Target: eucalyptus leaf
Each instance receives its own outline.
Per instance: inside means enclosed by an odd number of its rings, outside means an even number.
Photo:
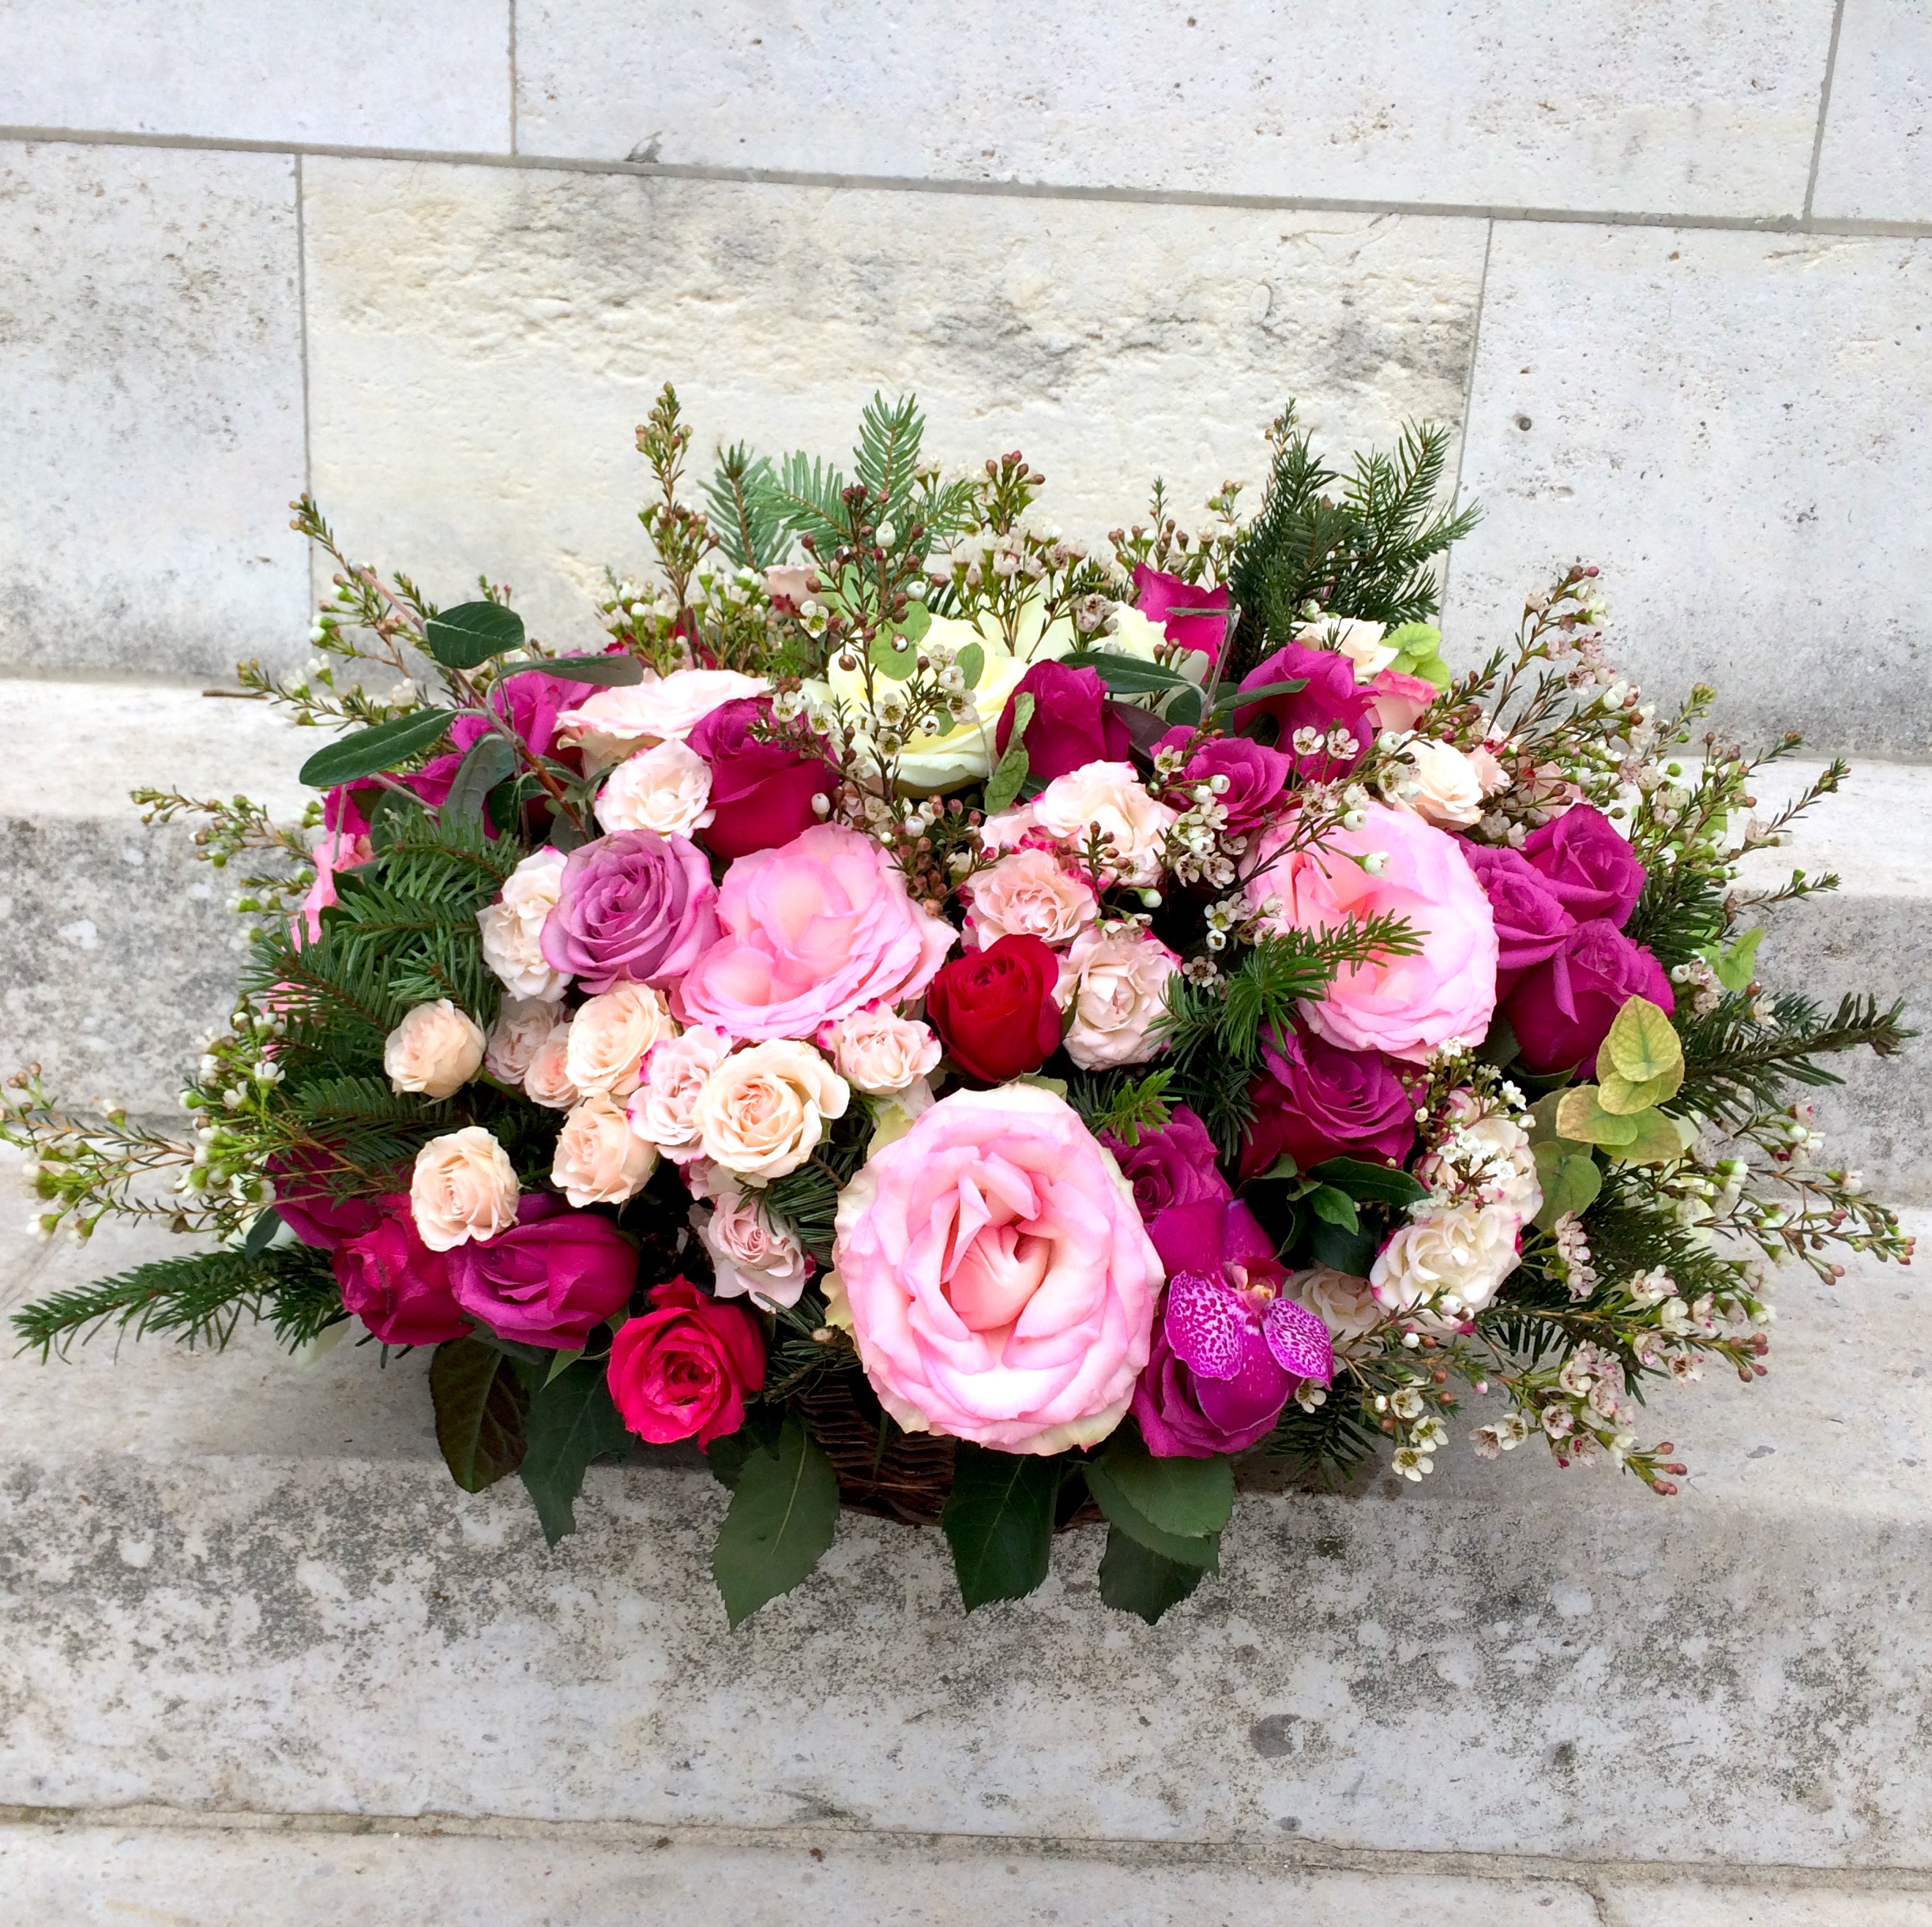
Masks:
[[[910,600],[904,614],[899,621],[898,627],[908,640],[915,646],[923,639],[930,627],[931,614],[923,601]]]
[[[1743,933],[1727,949],[1712,945],[1700,953],[1714,970],[1722,988],[1735,994],[1747,990],[1756,971],[1756,953],[1765,933],[1761,926]]]
[[[301,765],[298,780],[310,787],[326,788],[389,771],[441,739],[454,719],[454,712],[444,708],[419,710],[355,731],[314,753]]]
[[[1552,1139],[1535,1144],[1534,1150],[1537,1175],[1543,1200],[1534,1221],[1539,1229],[1550,1231],[1565,1215],[1581,1216],[1600,1193],[1602,1178],[1593,1157],[1566,1148]]]
[[[976,689],[984,672],[986,663],[986,652],[983,645],[978,642],[969,642],[959,650],[954,663],[964,679],[965,687],[969,690]]]
[[[1596,1086],[1586,1084],[1563,1091],[1556,1109],[1555,1122],[1559,1136],[1575,1142],[1596,1144],[1610,1149],[1628,1145],[1636,1140],[1640,1128],[1637,1118],[1609,1113],[1601,1106]]]
[[[525,637],[524,622],[514,610],[487,600],[458,604],[427,619],[424,647],[432,659],[445,667],[459,670],[472,669],[493,657],[523,647]]]
[[[1616,1116],[1629,1116],[1649,1109],[1675,1096],[1682,1084],[1683,1066],[1680,1064],[1643,1083],[1635,1083],[1613,1072],[1602,1076],[1598,1087],[1599,1101],[1603,1111]]]
[[[502,736],[492,731],[479,738],[463,759],[442,807],[442,820],[452,823],[482,817],[490,791],[515,771],[517,758],[513,746]]]
[[[1035,712],[1036,699],[1032,693],[1022,691],[1014,697],[1014,721],[1005,750],[988,780],[983,796],[983,806],[987,815],[999,814],[1012,806],[1026,780],[1029,769],[1029,760],[1024,746],[1024,737]]]
[[[795,1418],[787,1418],[772,1451],[756,1450],[746,1456],[739,1468],[730,1505],[713,1552],[712,1568],[733,1630],[761,1606],[801,1583],[833,1541],[839,1504],[837,1481],[832,1463]]]
[[[1628,1164],[1646,1164],[1671,1162],[1682,1156],[1686,1148],[1677,1121],[1659,1110],[1644,1111],[1629,1121],[1637,1127],[1632,1138],[1621,1145],[1605,1148],[1612,1161]]]
[[[1675,1070],[1681,1077],[1684,1060],[1681,1041],[1667,1014],[1660,1007],[1637,994],[1632,994],[1620,1009],[1598,1054],[1596,1068],[1599,1079],[1614,1073],[1637,1085],[1657,1080]]]
[[[892,680],[904,681],[911,677],[917,666],[916,648],[889,629],[882,628],[873,637],[869,656],[874,668]]]

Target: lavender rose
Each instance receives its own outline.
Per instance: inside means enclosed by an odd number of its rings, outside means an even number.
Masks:
[[[1183,809],[1192,799],[1178,794],[1220,777],[1227,781],[1216,798],[1227,813],[1227,828],[1232,834],[1247,835],[1270,819],[1295,768],[1291,757],[1243,737],[1213,737],[1201,742],[1190,756],[1168,798]],[[1153,745],[1156,753],[1164,748],[1184,749],[1195,732],[1185,727],[1168,731]]]
[[[1242,1145],[1240,1168],[1243,1179],[1269,1169],[1281,1155],[1288,1155],[1303,1171],[1331,1157],[1345,1156],[1375,1162],[1400,1162],[1414,1143],[1413,1103],[1395,1072],[1379,1052],[1348,1050],[1299,1028],[1273,1035],[1263,1050],[1266,1072],[1250,1087],[1254,1114]]]
[[[1607,918],[1621,928],[1633,911],[1646,880],[1646,869],[1634,856],[1627,841],[1603,813],[1588,804],[1577,803],[1561,817],[1531,832],[1523,846],[1524,857],[1546,879],[1559,902],[1580,922]]]
[[[553,968],[574,975],[584,990],[596,994],[626,981],[663,988],[678,982],[716,938],[716,891],[706,857],[688,838],[640,830],[594,840],[570,854],[564,866],[557,903],[545,919],[539,943],[543,956]]]
[[[1528,968],[1551,958],[1566,948],[1577,928],[1577,920],[1560,900],[1547,877],[1517,850],[1463,843],[1463,854],[1489,899],[1498,941],[1498,990],[1499,997],[1505,995]]]
[[[1290,757],[1304,779],[1317,782],[1335,780],[1351,772],[1366,756],[1376,733],[1370,692],[1356,683],[1353,663],[1336,651],[1308,648],[1291,643],[1263,660],[1239,685],[1241,693],[1298,680],[1305,686],[1293,693],[1264,697],[1239,705],[1233,714],[1237,731],[1247,734],[1262,717],[1272,718],[1278,726],[1275,749]],[[1327,746],[1330,733],[1337,730],[1353,742],[1353,749],[1337,755]],[[1297,748],[1295,738],[1306,730],[1322,739],[1319,746]]]
[[[1668,1012],[1674,1009],[1674,995],[1665,973],[1651,952],[1628,938],[1607,918],[1581,923],[1562,951],[1526,972],[1502,1008],[1519,1042],[1524,1065],[1539,1076],[1567,1069],[1594,1057],[1628,997],[1638,994]]]
[[[519,1199],[517,1223],[488,1240],[462,1246],[448,1256],[455,1298],[464,1310],[504,1339],[556,1350],[580,1348],[594,1326],[625,1308],[633,1292],[637,1267],[637,1251],[609,1219],[591,1211],[572,1210],[560,1199],[547,1193],[525,1193]]]
[[[1024,738],[1031,776],[1043,783],[1094,762],[1127,762],[1131,753],[1131,739],[1126,723],[1115,714],[1104,682],[1091,668],[1070,669],[1055,661],[1036,663],[1017,682],[994,728],[995,755],[1004,755],[1012,734],[1017,700],[1022,693],[1032,695],[1036,706]]]

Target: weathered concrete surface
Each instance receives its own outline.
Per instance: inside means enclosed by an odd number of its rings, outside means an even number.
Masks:
[[[1916,426],[1932,401],[1932,253],[1924,244],[1877,239],[1832,240],[1693,231],[1498,224],[1490,254],[1461,483],[1485,518],[1453,559],[1444,627],[1459,658],[1472,663],[1513,636],[1526,593],[1580,557],[1604,567],[1618,660],[1657,697],[1675,701],[1699,678],[1719,686],[1720,726],[1768,738],[1802,727],[1813,749],[1923,758],[1932,747],[1931,639],[1923,595],[1886,589],[1932,576],[1932,443]]]
[[[287,529],[287,505],[303,486],[303,404],[295,163],[287,156],[0,142],[0,438],[8,455],[5,514],[0,514],[0,670],[200,677],[227,672],[242,655],[298,659],[306,629],[308,559]]]
[[[191,0],[160,10],[134,0],[5,0],[0,27],[9,55],[0,73],[0,126],[503,152],[509,150],[510,7],[508,0],[419,0],[404,9],[371,0],[291,0],[266,12],[250,0]]]
[[[590,644],[599,636],[587,592],[646,559],[633,516],[647,479],[630,435],[665,381],[675,381],[697,432],[693,469],[705,475],[720,438],[843,457],[868,396],[915,389],[929,419],[928,452],[959,464],[1021,447],[1048,475],[1042,516],[1091,537],[1140,515],[1157,475],[1189,527],[1223,479],[1265,473],[1263,428],[1291,395],[1336,445],[1389,439],[1404,417],[1460,418],[1472,349],[1485,233],[1481,222],[915,195],[313,160],[305,166],[314,483],[356,554],[379,554],[450,593],[487,568],[553,643]]]
[[[518,138],[525,152],[979,182],[1019,180],[1158,190],[1733,215],[1795,213],[1802,205],[1832,24],[1825,0],[1769,7],[1731,1],[1690,10],[1575,0],[1558,11],[1524,0],[1382,9],[1332,0],[1281,9],[1252,0],[1208,9],[1166,2],[1096,16],[1039,0],[928,11],[864,1],[835,8],[772,9],[743,0],[692,9],[658,0],[523,0],[517,10]]]
[[[1844,0],[1829,115],[1826,121],[1813,209],[1821,216],[1919,222],[1932,221],[1932,13],[1922,5],[1898,5],[1893,0]]]

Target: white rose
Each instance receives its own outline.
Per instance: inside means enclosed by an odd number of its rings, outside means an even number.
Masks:
[[[655,1044],[676,1034],[663,994],[633,983],[622,983],[585,1001],[577,1012],[569,1029],[565,1061],[566,1075],[580,1095],[603,1094],[620,1099],[627,1098],[639,1087],[641,1059]]]
[[[911,794],[937,794],[987,779],[994,764],[996,726],[1009,697],[1032,663],[1065,656],[1076,647],[1077,639],[1071,619],[1062,618],[1042,633],[1039,604],[1035,600],[1021,611],[1017,648],[1009,650],[997,624],[989,614],[977,626],[958,618],[931,618],[921,646],[943,644],[958,652],[977,645],[984,657],[979,675],[967,692],[972,707],[946,734],[920,733],[907,739],[898,761],[901,788]],[[864,709],[864,671],[855,663],[851,671],[842,670],[835,657],[828,671],[828,687],[857,711]]]
[[[1036,823],[1058,840],[1082,847],[1093,827],[1112,839],[1117,851],[1114,863],[1122,882],[1145,886],[1158,881],[1167,831],[1177,818],[1176,811],[1149,795],[1131,764],[1096,761],[1065,774],[1048,784],[1031,805]]]
[[[1484,791],[1481,774],[1468,757],[1451,744],[1418,738],[1406,744],[1389,783],[1390,802],[1439,828],[1451,830],[1474,824],[1482,814]]]
[[[521,1085],[539,1050],[557,1026],[557,1006],[544,1001],[506,997],[500,1006],[498,1016],[490,1032],[484,1061],[491,1075],[506,1084]]]
[[[822,1136],[825,1121],[843,1115],[849,1102],[849,1087],[815,1050],[795,1040],[777,1039],[757,1044],[724,1060],[710,1076],[697,1098],[693,1113],[704,1155],[740,1177],[761,1183],[787,1174],[803,1164]]]
[[[1165,1011],[1166,986],[1178,962],[1165,945],[1131,926],[1084,932],[1067,954],[1066,964],[1075,980],[1072,1023],[1062,1039],[1069,1057],[1081,1069],[1099,1069],[1144,1061],[1160,1046],[1148,1036],[1154,1023]]]
[[[1369,1279],[1320,1266],[1290,1277],[1285,1287],[1288,1295],[1321,1318],[1336,1338],[1345,1339],[1363,1336],[1381,1322],[1385,1314],[1374,1298]]]
[[[483,1061],[487,1041],[480,1027],[447,997],[414,1007],[386,1037],[382,1063],[395,1091],[419,1093],[434,1099],[447,1099],[477,1073]]]
[[[534,1103],[547,1109],[566,1110],[577,1102],[579,1094],[566,1071],[570,1020],[557,1022],[534,1055],[522,1080],[524,1095]]]
[[[728,671],[688,669],[630,685],[599,689],[582,703],[558,715],[558,729],[581,747],[586,772],[592,774],[624,759],[633,751],[667,741],[682,742],[703,718],[728,701],[767,693],[770,686],[765,679]]]
[[[1103,652],[1127,655],[1148,662],[1161,661],[1198,683],[1204,682],[1212,661],[1205,652],[1176,648],[1167,641],[1164,627],[1137,609],[1125,603],[1116,606],[1107,634],[1096,639],[1093,646]]]
[[[1385,625],[1372,621],[1330,615],[1296,632],[1295,640],[1308,646],[1334,649],[1352,663],[1357,683],[1367,684],[1395,660],[1399,651],[1385,644]]]
[[[471,1126],[434,1139],[419,1150],[415,1161],[410,1190],[412,1216],[423,1242],[433,1251],[447,1251],[471,1240],[486,1241],[515,1224],[520,1193],[517,1173],[507,1155],[490,1132],[480,1126]]]
[[[572,1204],[581,1208],[596,1204],[619,1204],[635,1195],[648,1180],[657,1163],[657,1153],[632,1133],[624,1108],[610,1096],[597,1094],[585,1098],[568,1112],[556,1144],[551,1176]]]
[[[777,1309],[795,1305],[806,1283],[810,1268],[806,1253],[791,1227],[770,1218],[755,1196],[727,1181],[713,1185],[711,1205],[693,1204],[689,1218],[712,1262],[715,1292],[720,1298],[749,1294],[755,1302]]]
[[[1517,1264],[1517,1241],[1520,1220],[1505,1206],[1453,1206],[1400,1227],[1378,1256],[1369,1277],[1378,1303],[1390,1313],[1434,1313],[1453,1324],[1484,1308]]]
[[[817,1041],[830,1055],[835,1068],[847,1081],[869,1095],[884,1096],[900,1093],[936,1067],[942,1051],[939,1041],[927,1024],[900,1018],[888,1009],[877,1007],[859,1012],[821,1027]]]
[[[476,912],[486,963],[514,997],[551,1001],[561,998],[571,980],[569,974],[554,970],[543,958],[539,942],[543,923],[557,902],[566,857],[562,851],[547,845],[525,858],[507,879],[496,902]]]
[[[593,806],[598,822],[609,834],[647,829],[663,835],[689,835],[712,824],[716,814],[710,804],[712,775],[709,765],[682,740],[670,739],[628,757],[613,771]]]
[[[1096,920],[1098,907],[1092,890],[1084,878],[1070,873],[1052,853],[1036,848],[1019,849],[973,876],[964,888],[970,907],[963,935],[968,947],[985,948],[1009,933],[1032,935],[1054,947],[1070,942]],[[1005,840],[1005,825],[997,821],[988,847]]]
[[[731,1051],[731,1040],[709,1026],[697,1026],[654,1045],[645,1059],[644,1080],[630,1101],[628,1114],[633,1132],[675,1163],[686,1164],[701,1156],[701,1149],[695,1115],[696,1102],[710,1074]]]

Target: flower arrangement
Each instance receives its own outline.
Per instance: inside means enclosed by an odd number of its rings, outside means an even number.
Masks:
[[[241,1003],[182,1095],[191,1136],[61,1113],[30,1072],[13,1080],[0,1134],[26,1150],[40,1230],[145,1215],[213,1243],[26,1307],[15,1326],[43,1355],[106,1322],[221,1343],[247,1313],[295,1346],[429,1347],[438,1439],[465,1489],[520,1473],[554,1542],[595,1459],[692,1441],[732,1493],[713,1563],[732,1624],[802,1579],[832,1540],[840,1500],[943,1527],[968,1608],[1039,1585],[1057,1526],[1103,1518],[1103,1598],[1152,1621],[1213,1571],[1245,1456],[1344,1478],[1376,1456],[1419,1482],[1475,1404],[1479,1452],[1543,1441],[1565,1466],[1610,1460],[1667,1494],[1683,1466],[1638,1432],[1644,1385],[1720,1363],[1749,1380],[1765,1370],[1768,1262],[1791,1256],[1832,1275],[1832,1246],[1906,1261],[1910,1243],[1851,1172],[1825,1167],[1796,1087],[1830,1080],[1829,1054],[1900,1046],[1899,1009],[1853,997],[1830,1013],[1754,981],[1761,915],[1833,880],[1750,893],[1738,866],[1841,778],[1838,764],[1767,823],[1750,792],[1765,761],[1697,731],[1710,691],[1662,716],[1604,663],[1596,571],[1579,565],[1528,603],[1514,647],[1457,678],[1438,652],[1436,561],[1472,520],[1436,507],[1447,438],[1426,427],[1338,475],[1284,414],[1257,513],[1227,484],[1196,537],[1167,508],[1088,550],[1039,520],[1040,475],[1017,453],[951,479],[923,460],[914,405],[869,407],[851,471],[727,449],[701,498],[682,493],[690,434],[667,388],[642,430],[655,578],[609,581],[602,652],[558,655],[532,640],[502,587],[452,608],[348,558],[306,498],[294,525],[338,564],[305,677],[242,667],[244,689],[336,735],[303,766],[321,800],[293,827],[251,806],[138,791],[152,820],[199,812],[202,853],[235,875],[252,933]]]

